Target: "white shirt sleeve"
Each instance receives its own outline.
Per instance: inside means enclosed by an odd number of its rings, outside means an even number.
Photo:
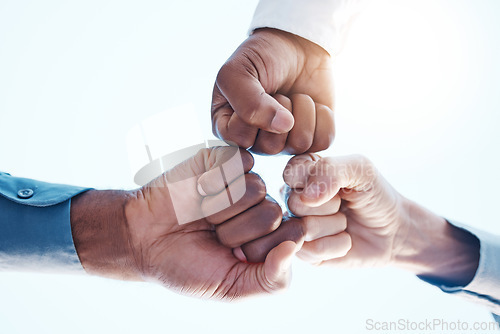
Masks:
[[[332,56],[340,50],[343,40],[350,25],[354,18],[360,11],[362,7],[363,0],[260,0],[256,9],[250,28],[250,34],[256,29],[265,27],[278,29],[289,32],[309,40],[322,47]]]
[[[480,255],[478,267],[474,277],[470,283],[465,286],[448,286],[440,284],[436,284],[443,292],[454,294],[458,296],[463,297],[475,303],[484,305],[490,309],[495,315],[500,315],[500,237],[456,222],[450,222],[455,226],[469,232],[477,237],[480,243]]]

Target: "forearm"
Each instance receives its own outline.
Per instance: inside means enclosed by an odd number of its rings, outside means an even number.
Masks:
[[[125,280],[141,280],[130,242],[130,237],[125,214],[125,207],[130,197],[129,192],[112,190],[102,191],[93,190],[82,194],[72,199],[70,219],[74,244],[83,267],[88,273],[113,278]]]
[[[449,286],[465,286],[474,278],[479,262],[479,240],[472,234],[449,223],[444,219],[415,203],[404,199],[408,222],[407,228],[395,253],[394,260],[396,266],[410,271],[424,278],[438,281]]]

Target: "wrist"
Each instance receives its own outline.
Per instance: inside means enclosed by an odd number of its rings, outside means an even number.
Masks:
[[[125,280],[140,280],[139,272],[137,267],[133,250],[130,241],[130,234],[125,213],[125,208],[130,198],[129,192],[112,190],[100,191],[92,190],[73,198],[71,205],[71,225],[73,238],[76,250],[84,269],[90,274]]]
[[[479,260],[479,241],[475,236],[468,232],[452,225],[442,218],[413,202],[405,199],[406,223],[407,227],[404,237],[398,235],[400,245],[393,258],[395,266],[408,270],[424,278],[436,281],[449,286],[465,286],[471,281],[475,274]]]

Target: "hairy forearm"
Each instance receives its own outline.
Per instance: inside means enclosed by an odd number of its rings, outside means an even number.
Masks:
[[[130,246],[130,239],[125,212],[125,208],[130,196],[128,192],[111,190],[101,191],[93,190],[84,193],[72,199],[71,208],[71,226],[75,247],[83,267],[90,274],[125,280],[140,280],[133,252]]]
[[[408,221],[408,227],[399,248],[396,252],[394,259],[397,266],[411,271],[425,278],[435,280],[450,286],[463,286],[469,283],[475,275],[479,261],[479,241],[475,236],[468,232],[452,225],[442,218],[413,202],[405,200],[405,205]]]

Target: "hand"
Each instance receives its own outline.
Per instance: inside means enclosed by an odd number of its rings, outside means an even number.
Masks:
[[[277,291],[287,286],[289,278],[289,264],[297,246],[292,242],[286,242],[273,249],[262,264],[245,264],[234,256],[231,248],[274,231],[281,221],[281,208],[267,196],[264,184],[257,175],[249,172],[253,164],[253,158],[248,152],[233,148],[223,147],[211,149],[204,149],[139,190],[128,192],[90,191],[73,200],[71,219],[76,248],[84,267],[88,272],[115,278],[154,281],[187,295],[219,299],[233,299],[260,293]],[[234,172],[233,164],[235,152],[240,155],[245,174]],[[222,180],[214,171],[222,165],[228,186]],[[222,200],[227,193],[233,195],[234,204],[226,205]],[[197,219],[188,223],[187,217]],[[179,183],[182,191],[177,193]]]
[[[303,155],[292,158],[285,169],[284,178],[287,185],[291,187],[288,202],[288,209],[293,213],[311,215],[324,215],[324,206],[338,198],[342,200],[341,211],[345,216],[347,223],[347,232],[352,240],[352,249],[343,257],[335,259],[324,258],[324,253],[329,253],[329,244],[325,241],[320,248],[302,248],[300,254],[319,263],[345,267],[381,266],[392,265],[409,270],[417,274],[453,285],[467,284],[474,275],[478,264],[479,252],[478,241],[473,235],[450,224],[443,219],[400,195],[379,173],[369,160],[361,156],[322,158],[316,155]],[[337,243],[331,243],[333,250],[337,247]]]
[[[275,154],[279,153],[296,154],[321,151],[329,147],[334,138],[333,101],[333,87],[330,58],[327,52],[312,42],[283,31],[265,28],[256,30],[235,52],[221,68],[216,79],[212,100],[212,122],[214,134],[220,138],[244,148],[250,148],[253,152],[263,154]]]

